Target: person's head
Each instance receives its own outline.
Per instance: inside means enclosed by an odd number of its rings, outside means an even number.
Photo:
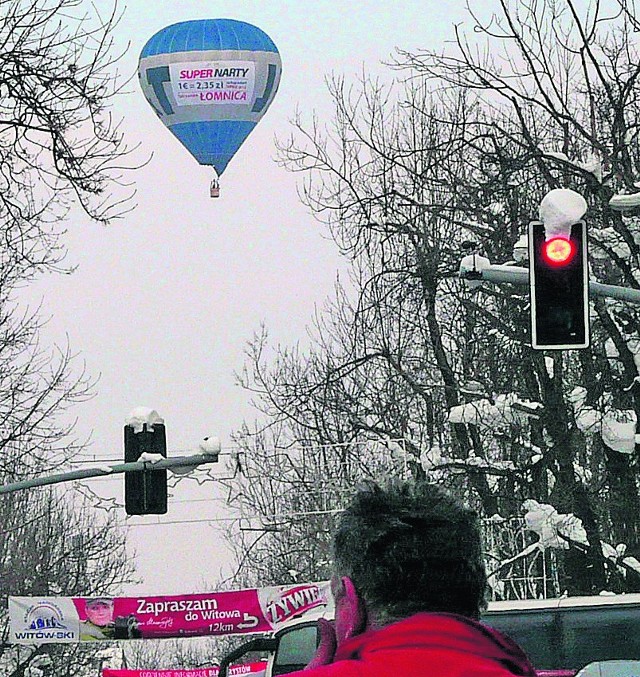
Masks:
[[[334,586],[337,626],[347,617],[352,625],[382,626],[420,612],[444,612],[477,618],[484,607],[487,582],[477,516],[438,486],[424,482],[391,481],[384,487],[374,483],[363,485],[339,519],[334,539]],[[352,605],[354,592],[360,608],[344,610],[340,605],[341,598]],[[347,636],[355,634],[351,628],[338,634]]]
[[[85,609],[87,617],[94,625],[101,627],[107,626],[113,622],[113,598],[89,598],[85,600]]]

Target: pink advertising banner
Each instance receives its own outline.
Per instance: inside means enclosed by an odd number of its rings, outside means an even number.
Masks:
[[[219,667],[211,667],[209,668],[187,669],[157,670],[103,669],[102,673],[102,677],[217,677],[219,673]],[[228,671],[229,677],[240,677],[246,675],[250,677],[264,677],[267,666],[267,660],[250,663],[230,666]]]
[[[15,644],[71,643],[119,639],[155,638],[262,633],[274,631],[291,619],[302,617],[312,619],[333,614],[333,603],[328,582],[220,592],[172,596],[109,597],[81,598],[49,597],[9,597],[10,641]]]

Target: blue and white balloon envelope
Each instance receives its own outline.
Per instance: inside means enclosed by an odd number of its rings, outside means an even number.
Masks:
[[[223,173],[229,162],[269,107],[277,92],[282,68],[280,56],[275,44],[261,29],[248,23],[229,19],[205,19],[177,23],[160,30],[144,46],[139,61],[138,75],[144,95],[160,119],[200,164],[213,166],[218,176]]]

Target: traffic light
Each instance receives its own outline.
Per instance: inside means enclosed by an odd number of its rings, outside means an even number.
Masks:
[[[533,221],[529,226],[529,253],[532,347],[536,349],[575,349],[588,347],[590,339],[589,328],[588,266],[586,225],[583,220],[571,225],[570,238],[554,237],[546,240],[544,223]]]
[[[149,470],[129,472],[125,472],[125,511],[129,515],[167,514],[167,469],[164,470]],[[166,458],[166,432],[164,424],[155,423],[151,425],[144,423],[140,431],[130,425],[124,425],[124,436],[125,462],[137,462],[143,453],[158,454]]]

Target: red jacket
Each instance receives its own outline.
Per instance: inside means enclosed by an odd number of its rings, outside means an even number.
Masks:
[[[512,641],[500,633],[481,623],[454,614],[419,613],[409,618],[377,630],[373,630],[352,638],[338,648],[333,663],[306,671],[291,673],[290,677],[506,677],[515,675],[523,677],[535,677],[535,671],[522,650]]]

